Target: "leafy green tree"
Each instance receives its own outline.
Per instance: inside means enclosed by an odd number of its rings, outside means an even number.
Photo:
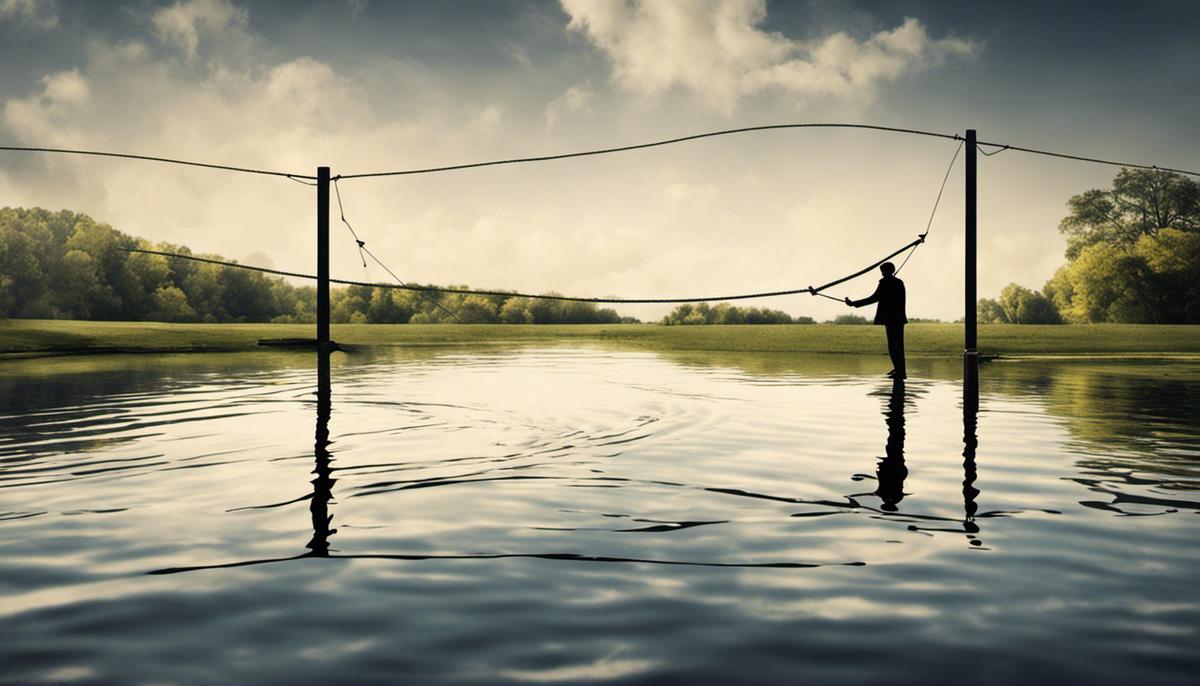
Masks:
[[[853,314],[844,314],[836,316],[832,321],[832,324],[839,325],[857,325],[870,323],[865,317]]]
[[[129,251],[138,248],[192,255],[185,246],[154,244],[124,234],[81,214],[66,211],[52,212],[43,209],[0,208],[0,317],[73,318],[223,322],[232,321],[315,322],[315,288],[292,286],[282,278],[220,266]],[[615,310],[596,307],[594,303],[535,300],[504,294],[421,292],[364,286],[331,289],[331,318],[336,322],[424,323],[465,321],[480,323],[615,323],[623,321]],[[222,261],[219,255],[201,256]]]
[[[467,324],[482,324],[495,323],[499,321],[498,312],[494,302],[485,296],[472,294],[472,295],[463,296],[459,304],[454,308],[458,321]]]
[[[1064,321],[1075,323],[1086,323],[1085,319],[1080,318],[1075,314],[1072,304],[1074,297],[1074,288],[1072,284],[1069,265],[1065,265],[1057,270],[1052,278],[1044,284],[1042,291],[1045,296],[1049,298],[1059,312]]]
[[[1004,313],[1004,320],[1011,323],[1026,324],[1062,324],[1062,319],[1057,309],[1052,301],[1042,293],[1029,290],[1015,283],[1011,283],[1001,291],[998,305]]]
[[[1068,236],[1067,257],[1074,260],[1088,246],[1102,244],[1131,247],[1143,236],[1152,236],[1165,229],[1193,232],[1200,230],[1200,183],[1183,175],[1163,171],[1122,168],[1115,177],[1111,188],[1106,190],[1094,189],[1072,197],[1068,202],[1069,214],[1060,224],[1060,230]]]
[[[984,324],[999,323],[1009,323],[1007,315],[1004,309],[997,300],[984,298],[977,301],[977,321]]]
[[[410,302],[406,299],[394,297],[401,291],[376,287],[372,293],[366,314],[369,322],[374,323],[406,323],[411,317],[413,313]]]
[[[45,290],[44,273],[35,251],[35,239],[28,233],[24,232],[8,217],[3,217],[11,221],[0,221],[0,312],[5,316],[31,316],[27,305],[38,298]],[[3,212],[9,213],[8,207]]]
[[[1167,229],[1141,238],[1132,246],[1100,244],[1085,247],[1075,259],[1059,270],[1043,290],[1058,306],[1068,320],[1078,322],[1147,323],[1200,323],[1200,233]]]
[[[1151,307],[1153,286],[1149,279],[1150,273],[1145,261],[1127,248],[1106,244],[1096,244],[1084,248],[1069,266],[1068,275],[1072,292],[1070,318],[1076,321],[1126,323],[1156,323],[1157,318]]]
[[[1149,296],[1151,306],[1155,311],[1158,320],[1167,323],[1200,323],[1200,232],[1188,232],[1166,229],[1151,237],[1147,236],[1139,240],[1132,252],[1142,260],[1150,272],[1153,295]]]
[[[511,324],[529,324],[533,323],[533,315],[530,311],[529,306],[530,301],[526,298],[519,298],[515,297],[507,300],[501,308],[499,314],[499,318],[501,322]]]
[[[57,312],[64,317],[89,318],[93,316],[93,308],[97,306],[111,310],[117,301],[110,286],[100,284],[95,261],[90,254],[81,250],[68,250],[61,260],[59,276],[56,280],[60,297],[60,308]]]
[[[783,311],[754,308],[743,308],[720,302],[714,306],[707,303],[685,303],[678,306],[663,318],[662,323],[666,325],[721,324],[770,324],[815,323],[811,317],[801,317],[798,321]]]
[[[150,316],[156,321],[179,322],[188,322],[196,320],[196,313],[190,305],[184,292],[176,286],[161,286],[154,293],[152,299],[155,306]]]

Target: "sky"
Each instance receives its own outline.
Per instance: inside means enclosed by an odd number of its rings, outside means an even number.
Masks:
[[[0,144],[118,151],[309,174],[327,164],[335,175],[444,165],[630,144],[720,129],[778,123],[850,122],[958,133],[974,127],[985,140],[1182,168],[1200,167],[1200,3],[1178,0],[1139,2],[767,2],[762,0],[387,2],[321,2],[0,0]],[[345,215],[375,254],[406,281],[600,296],[671,297],[803,288],[860,269],[924,231],[956,142],[867,131],[811,129],[739,135],[608,156],[413,176],[341,181]],[[315,190],[290,180],[151,163],[0,151],[0,205],[77,210],[130,234],[280,269],[315,271]],[[1071,195],[1108,185],[1117,169],[1008,152],[979,159],[979,295],[994,296],[1010,281],[1038,289],[1063,262],[1064,239],[1057,229]],[[961,159],[953,170],[928,240],[904,269],[911,317],[958,319],[963,311],[963,180]],[[390,280],[376,264],[364,268],[334,206],[332,273],[347,279]],[[840,304],[808,295],[746,302],[824,320],[846,311]],[[875,284],[868,275],[829,293],[862,298]],[[657,319],[668,306],[621,306],[622,313]]]

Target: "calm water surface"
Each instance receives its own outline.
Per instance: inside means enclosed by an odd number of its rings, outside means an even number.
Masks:
[[[4,683],[286,684],[375,683],[1013,683],[1189,683],[1199,667],[1200,364],[996,363],[984,367],[975,456],[965,439],[958,363],[919,361],[902,389],[879,377],[879,359],[638,353],[566,347],[501,351],[454,349],[334,355],[330,403],[316,395],[316,361],[301,353],[0,362],[0,680]]]

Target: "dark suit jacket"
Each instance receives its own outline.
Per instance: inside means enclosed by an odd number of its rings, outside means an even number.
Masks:
[[[901,325],[907,323],[905,308],[905,288],[903,282],[894,276],[881,278],[875,292],[866,298],[850,302],[854,307],[858,307],[878,302],[874,323],[878,325]]]

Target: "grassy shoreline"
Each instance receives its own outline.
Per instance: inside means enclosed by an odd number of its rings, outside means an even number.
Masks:
[[[638,350],[752,352],[821,354],[879,354],[885,351],[882,327],[827,325],[693,326],[627,325],[404,325],[334,324],[331,336],[340,343],[362,346],[526,345],[530,344],[597,343]],[[257,345],[260,339],[313,337],[313,325],[296,324],[178,324],[147,322],[103,322],[56,320],[0,320],[0,359],[83,354],[210,352],[234,352],[272,349]],[[1200,325],[1118,325],[1100,324],[1049,326],[1021,325],[988,325],[979,327],[979,347],[982,354],[1006,357],[1163,357],[1200,356]],[[914,324],[907,327],[907,353],[914,356],[957,357],[962,349],[962,326],[953,324]]]

